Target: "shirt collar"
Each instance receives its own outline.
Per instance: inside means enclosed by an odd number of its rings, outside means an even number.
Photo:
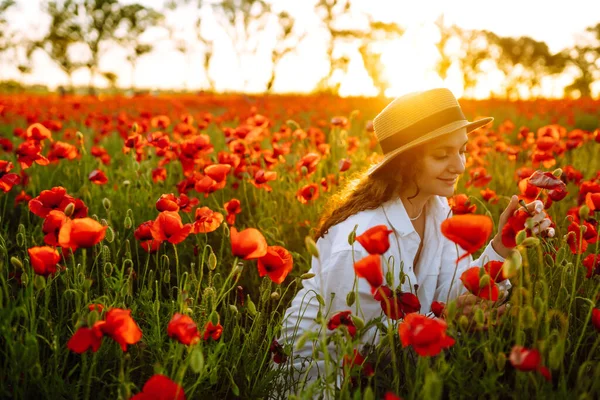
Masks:
[[[416,231],[409,217],[400,196],[384,203],[382,206],[385,212],[389,224],[397,231],[400,236],[404,236]],[[449,216],[449,207],[446,198],[441,196],[431,196],[428,202],[426,211],[428,215],[433,215],[436,221],[435,226],[440,226],[441,222]]]

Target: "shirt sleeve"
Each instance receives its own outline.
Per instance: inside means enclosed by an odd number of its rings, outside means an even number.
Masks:
[[[466,252],[459,245],[457,253],[457,245],[443,236],[443,246],[440,271],[435,292],[434,301],[444,302],[451,301],[467,291],[460,279],[462,273],[466,270],[472,267],[481,267],[491,260],[503,262],[505,259],[502,257],[493,249],[491,239],[478,259],[474,260],[472,254],[463,259],[456,266],[456,260]],[[498,284],[500,290],[506,291],[510,286],[510,282],[506,280]]]

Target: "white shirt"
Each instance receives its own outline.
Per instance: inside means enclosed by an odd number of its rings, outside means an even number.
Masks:
[[[327,322],[332,314],[349,309],[356,316],[356,303],[350,308],[346,303],[346,296],[353,288],[355,276],[353,262],[369,255],[357,240],[354,244],[354,254],[347,238],[357,224],[356,237],[375,225],[385,225],[394,232],[389,235],[390,245],[382,260],[384,278],[389,270],[393,270],[394,283],[392,289],[399,286],[400,259],[407,277],[402,287],[402,291],[415,293],[420,301],[422,314],[429,314],[432,301],[446,302],[467,291],[460,279],[462,272],[471,267],[482,266],[489,260],[505,261],[494,250],[490,241],[477,261],[470,256],[461,260],[455,273],[456,259],[466,251],[458,247],[440,232],[441,222],[452,215],[446,197],[432,196],[427,204],[423,246],[416,268],[417,275],[413,269],[413,263],[421,241],[410,219],[400,198],[388,201],[376,209],[362,211],[331,227],[326,235],[316,242],[320,257],[312,259],[310,272],[316,274],[313,278],[303,281],[303,288],[297,293],[284,317],[282,331],[278,340],[281,344],[294,343],[293,356],[313,357],[313,342],[309,340],[300,350],[294,344],[307,330],[318,331],[319,327],[314,321],[320,308],[314,292],[319,293],[325,301],[324,314],[332,301],[331,312],[323,316]],[[380,303],[372,297],[370,284],[364,279],[358,278],[358,297],[362,314],[357,315],[366,322],[383,314]],[[308,375],[308,380],[315,378],[319,370],[323,373],[323,361],[317,361]],[[294,360],[295,369],[301,369],[302,360]],[[506,280],[499,288],[505,289],[511,285]],[[378,334],[362,337],[373,339],[377,342]],[[414,283],[418,284],[418,291],[414,291]],[[390,259],[389,266],[384,260]],[[332,300],[331,292],[336,294]],[[336,352],[332,345],[331,352]],[[450,287],[454,275],[454,283]]]

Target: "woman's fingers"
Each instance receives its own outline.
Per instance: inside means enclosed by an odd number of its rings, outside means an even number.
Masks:
[[[550,227],[552,222],[548,219],[546,218],[538,225],[534,226],[534,227],[532,230],[533,233],[537,234],[544,231]]]

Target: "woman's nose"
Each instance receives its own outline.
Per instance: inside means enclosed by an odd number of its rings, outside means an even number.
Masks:
[[[463,174],[465,170],[465,158],[460,154],[453,156],[451,163],[450,170],[452,170],[452,173],[459,175]]]

